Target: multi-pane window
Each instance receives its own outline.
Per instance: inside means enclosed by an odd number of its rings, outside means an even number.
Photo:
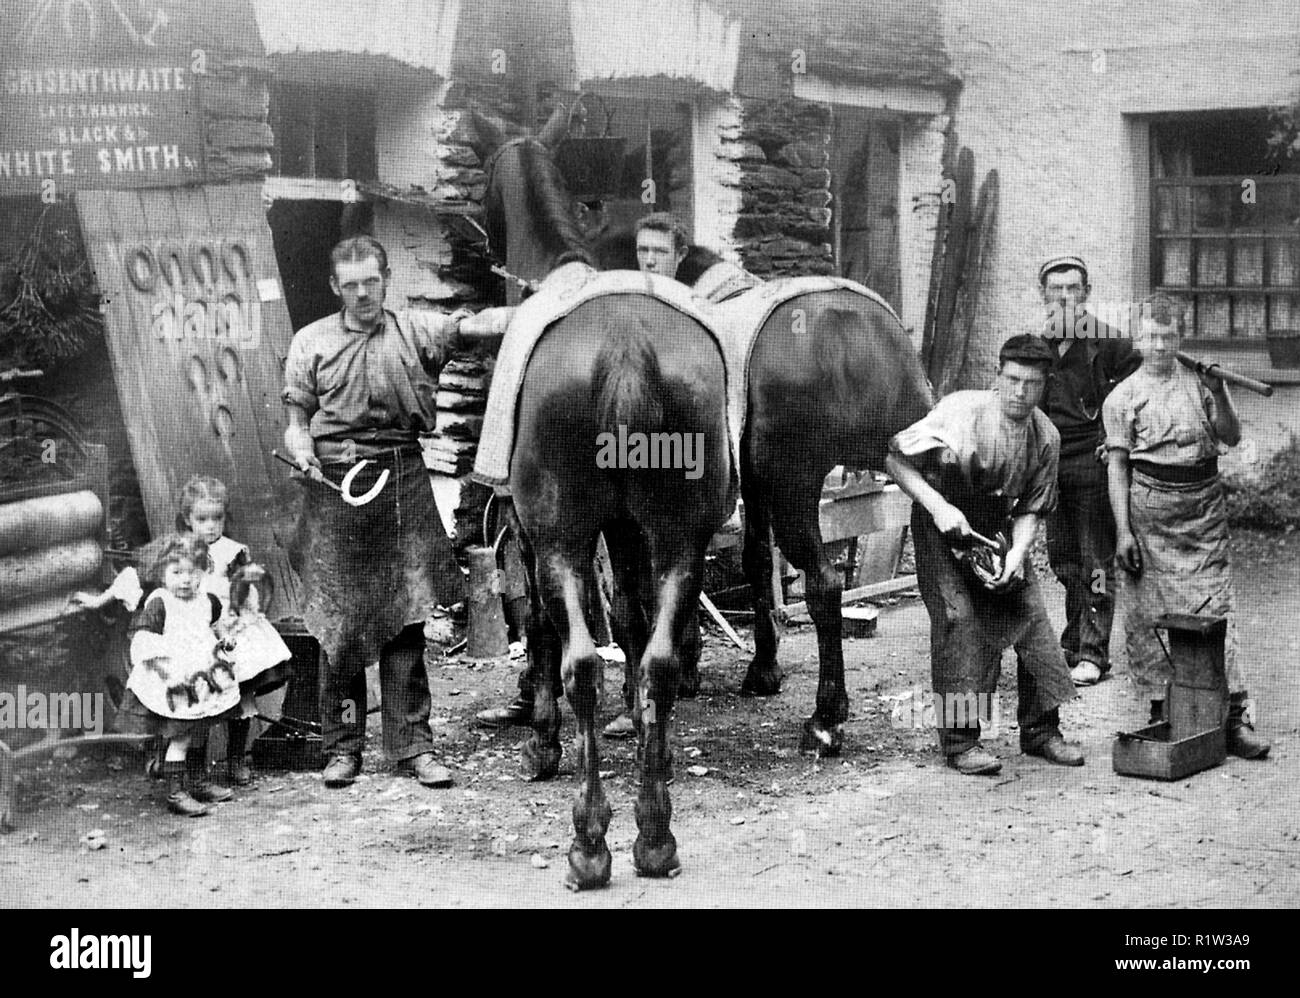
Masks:
[[[1154,288],[1181,296],[1193,305],[1189,334],[1204,339],[1263,340],[1269,331],[1300,328],[1300,174],[1261,172],[1267,161],[1261,115],[1243,114],[1230,117],[1185,116],[1152,124],[1151,235],[1152,284]]]
[[[376,180],[375,111],[373,92],[361,89],[329,87],[282,81],[274,88],[271,113],[271,123],[275,138],[275,171],[279,176],[321,179],[353,179],[359,181]]]

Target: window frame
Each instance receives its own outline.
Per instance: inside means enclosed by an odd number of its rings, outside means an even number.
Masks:
[[[1144,273],[1151,291],[1163,292],[1186,300],[1191,308],[1187,340],[1191,345],[1266,350],[1270,331],[1293,328],[1300,319],[1300,226],[1285,224],[1286,210],[1270,209],[1282,218],[1275,222],[1268,218],[1270,197],[1279,186],[1293,189],[1289,204],[1300,208],[1300,175],[1252,172],[1217,175],[1154,176],[1158,159],[1156,125],[1171,122],[1187,122],[1207,116],[1197,112],[1144,117],[1141,123],[1147,139],[1139,193],[1141,202],[1137,235],[1145,251]],[[1219,188],[1221,223],[1213,227],[1198,224],[1198,190]],[[1222,248],[1223,283],[1205,283],[1201,270],[1206,258],[1199,246],[1217,242]],[[1217,335],[1197,335],[1212,295],[1221,299],[1226,325]],[[1256,299],[1263,308],[1263,334],[1253,336],[1239,319],[1248,299]],[[1254,218],[1237,219],[1233,201],[1241,196],[1245,179],[1255,183]],[[1168,247],[1180,244],[1186,249],[1181,267],[1186,273],[1186,283],[1169,283]],[[1272,283],[1279,257],[1278,243],[1290,243],[1290,284]],[[1241,284],[1237,270],[1246,258],[1238,247],[1255,246],[1252,270],[1257,270],[1257,280]],[[1284,308],[1289,319],[1276,320],[1276,299],[1289,299]],[[1162,228],[1161,211],[1173,214],[1173,226]],[[1222,112],[1214,117],[1231,117],[1234,112]],[[1242,109],[1235,114],[1250,113],[1253,109]]]

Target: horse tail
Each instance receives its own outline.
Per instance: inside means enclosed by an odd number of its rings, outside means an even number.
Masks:
[[[649,334],[649,323],[643,315],[617,325],[602,345],[595,359],[592,382],[592,397],[597,426],[600,432],[618,433],[620,425],[628,432],[654,432],[663,424],[663,400],[666,396],[664,381],[657,354]]]
[[[854,309],[832,306],[824,309],[817,318],[813,330],[813,346],[816,368],[825,380],[824,387],[827,397],[836,402],[847,403],[857,394],[855,383],[858,379],[858,359],[862,351],[854,349],[853,338],[867,335],[862,318]]]

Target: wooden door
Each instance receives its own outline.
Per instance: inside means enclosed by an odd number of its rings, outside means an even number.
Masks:
[[[267,567],[277,586],[269,616],[278,620],[299,615],[299,582],[286,557],[301,496],[270,452],[281,445],[287,419],[280,399],[284,364],[292,334],[269,228],[264,217],[259,184],[132,191],[80,191],[76,196],[78,212],[105,304],[106,335],[112,366],[152,534],[174,529],[179,489],[192,474],[213,475],[227,484],[231,498],[228,535],[248,545],[256,559]]]

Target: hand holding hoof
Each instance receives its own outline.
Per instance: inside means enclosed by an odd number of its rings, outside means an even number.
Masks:
[[[523,776],[532,783],[550,780],[557,775],[562,752],[561,746],[557,745],[550,746],[542,744],[535,733],[523,745],[520,751],[520,767]]]
[[[591,852],[584,851],[584,844],[576,837],[568,853],[569,868],[564,879],[565,887],[574,892],[608,886],[611,877],[612,857],[603,839],[599,840]]]
[[[762,697],[779,695],[784,674],[774,661],[764,666],[756,659],[751,663],[741,688],[741,695],[747,697],[757,696]]]
[[[814,717],[805,721],[800,745],[801,752],[814,754],[819,758],[837,757],[841,754],[843,743],[843,724],[838,724],[828,727],[824,726]]]
[[[659,878],[674,878],[680,874],[681,866],[677,854],[675,837],[669,832],[664,840],[655,846],[647,845],[643,837],[638,836],[633,847],[633,859],[637,876]]]

